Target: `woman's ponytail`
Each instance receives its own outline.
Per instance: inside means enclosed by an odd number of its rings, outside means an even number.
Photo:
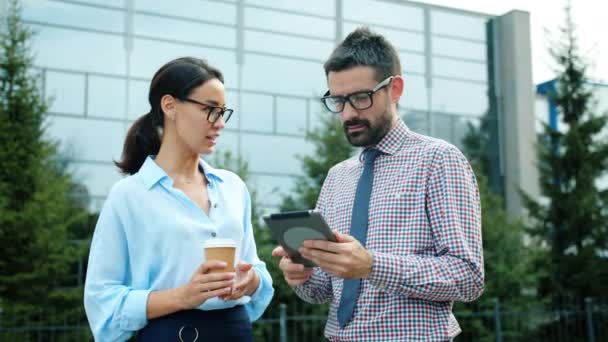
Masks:
[[[137,173],[149,155],[155,155],[159,152],[161,141],[159,134],[161,127],[161,123],[156,118],[153,112],[149,112],[136,120],[129,129],[124,145],[121,160],[115,163],[123,174],[131,175]]]

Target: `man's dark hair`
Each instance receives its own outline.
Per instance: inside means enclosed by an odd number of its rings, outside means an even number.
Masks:
[[[392,44],[381,35],[372,32],[366,27],[360,27],[348,35],[334,50],[324,65],[326,76],[331,72],[336,72],[346,70],[358,66],[371,66],[375,71],[375,77],[378,82],[390,76],[401,74],[401,67],[398,54]]]

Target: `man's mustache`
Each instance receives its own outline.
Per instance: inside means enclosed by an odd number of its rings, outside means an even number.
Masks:
[[[350,126],[361,125],[363,125],[367,127],[371,127],[369,121],[364,119],[350,119],[352,120],[345,121],[343,124],[343,128],[346,129]]]

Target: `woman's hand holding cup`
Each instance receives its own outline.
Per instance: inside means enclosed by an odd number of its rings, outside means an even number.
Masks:
[[[177,288],[178,301],[183,310],[195,308],[199,306],[210,298],[217,297],[222,297],[230,294],[234,283],[235,273],[231,272],[221,272],[227,268],[226,262],[215,260],[209,260],[200,265],[193,274],[189,282],[184,286]]]

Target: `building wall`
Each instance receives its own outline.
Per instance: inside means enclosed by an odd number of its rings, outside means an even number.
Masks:
[[[487,41],[485,25],[490,16],[405,1],[335,0],[282,1],[278,0],[181,0],[177,1],[129,0],[90,0],[66,1],[23,0],[23,20],[38,33],[34,38],[35,64],[44,77],[44,93],[54,99],[49,111],[48,136],[60,141],[63,153],[72,161],[75,174],[87,187],[92,197],[91,210],[98,210],[113,183],[121,177],[111,162],[120,158],[125,133],[134,119],[148,111],[147,92],[151,76],[164,63],[174,58],[187,55],[202,57],[223,71],[226,80],[228,105],[236,111],[219,140],[218,151],[231,150],[249,162],[252,182],[266,211],[275,209],[301,173],[299,156],[313,153],[313,145],[304,139],[306,132],[316,129],[319,115],[332,115],[324,111],[318,99],[327,89],[322,65],[337,42],[356,27],[364,24],[384,35],[398,48],[406,81],[406,90],[399,107],[404,120],[414,130],[445,139],[459,146],[469,123],[479,126],[479,118],[488,111]]]

